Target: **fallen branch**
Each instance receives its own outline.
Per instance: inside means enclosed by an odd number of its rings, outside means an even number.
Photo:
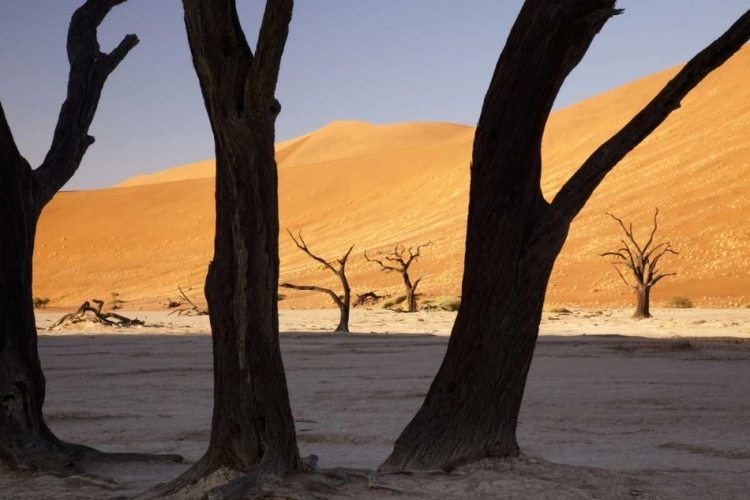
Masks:
[[[189,305],[189,307],[178,308],[168,314],[171,315],[177,313],[178,316],[204,316],[209,314],[209,310],[206,308],[200,308],[188,298],[184,291],[179,287],[178,287],[180,294],[181,299]],[[183,303],[178,303],[176,307]],[[170,304],[174,302],[170,302]]]
[[[120,327],[141,326],[145,323],[137,318],[133,319],[111,312],[102,312],[101,310],[105,302],[97,299],[91,299],[96,305],[96,307],[92,307],[89,301],[83,303],[76,312],[67,314],[63,316],[56,322],[47,329],[51,330],[64,325],[70,325],[82,323],[90,323],[113,327]]]

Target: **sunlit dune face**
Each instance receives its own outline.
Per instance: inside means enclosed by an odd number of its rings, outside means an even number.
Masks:
[[[694,90],[672,116],[611,172],[574,223],[552,275],[547,297],[548,303],[593,306],[631,305],[633,298],[601,253],[618,247],[620,230],[603,212],[610,211],[635,224],[636,235],[648,233],[654,207],[660,207],[660,235],[681,254],[664,259],[662,270],[679,273],[661,282],[652,292],[653,305],[665,304],[673,295],[689,296],[698,306],[734,306],[750,301],[750,87],[750,50],[747,46]],[[356,246],[346,268],[354,293],[402,294],[400,276],[384,274],[361,256],[366,248],[369,255],[390,250],[399,242],[409,246],[432,241],[412,270],[414,277],[425,276],[418,291],[429,296],[460,295],[473,128],[449,123],[417,123],[377,126],[361,122],[336,122],[304,136],[277,145],[281,229],[281,273],[283,281],[337,287],[339,280],[297,249],[283,230],[302,231],[311,250],[331,260],[342,256],[352,243]],[[179,285],[201,300],[206,269],[211,257],[214,224],[213,161],[209,160],[127,180],[114,189],[60,193],[42,214],[36,245],[34,295],[50,298],[53,305],[76,305],[92,297],[106,298],[114,291],[133,306],[154,307],[177,295]],[[586,157],[630,119],[678,71],[673,68],[553,113],[546,129],[542,189],[549,200]],[[317,307],[331,305],[326,295],[285,290],[281,307]]]

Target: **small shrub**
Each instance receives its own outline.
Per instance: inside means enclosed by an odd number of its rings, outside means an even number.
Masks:
[[[675,296],[670,299],[669,304],[669,308],[692,308],[694,307],[693,303],[690,298],[679,296]]]
[[[750,309],[750,303],[748,303],[743,306],[746,309]]]
[[[387,309],[399,304],[400,304],[406,301],[406,295],[401,295],[396,297],[389,299],[384,302],[382,307]]]
[[[437,305],[439,309],[450,311],[458,311],[461,303],[461,297],[445,297],[438,301]]]
[[[37,297],[33,297],[33,307],[36,309],[40,309],[45,307],[50,301],[50,299],[46,298]]]

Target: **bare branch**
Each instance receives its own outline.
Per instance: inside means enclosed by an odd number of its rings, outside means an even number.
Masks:
[[[312,253],[308,248],[302,236],[302,232],[300,230],[298,233],[299,242],[294,236],[289,229],[286,230],[298,248],[304,252],[313,259],[320,263],[337,275],[341,272],[335,269],[329,262],[322,258]],[[348,258],[348,251],[347,256]]]
[[[15,165],[22,156],[17,147],[10,127],[7,121],[2,104],[0,102],[0,163],[4,169],[5,167],[11,165]]]
[[[136,35],[127,35],[111,54],[102,54],[97,38],[97,28],[112,8],[126,0],[89,0],[73,14],[68,34],[67,49],[70,66],[66,99],[62,106],[54,134],[52,144],[42,164],[35,172],[38,188],[36,195],[36,208],[39,213],[54,194],[68,182],[78,168],[89,146],[94,143],[94,138],[87,134],[94,117],[106,80],[131,49],[139,43]]]
[[[340,297],[332,290],[325,288],[316,286],[306,285],[297,285],[289,283],[283,283],[279,285],[280,287],[293,289],[305,291],[316,291],[320,292],[325,293],[331,296],[331,297],[340,308],[343,303]]]
[[[648,287],[652,287],[662,279],[665,277],[672,276],[674,276],[678,273],[667,273],[665,274],[660,274],[651,279],[647,285]]]
[[[621,278],[624,283],[628,286],[634,289],[636,288],[636,287],[632,285],[627,281],[622,273],[619,269],[617,265],[613,264],[613,266],[616,270],[618,274]]]
[[[655,209],[654,218],[654,222],[652,231],[646,244],[644,245],[643,250],[644,254],[648,249],[649,248],[653,241],[653,239],[658,227],[657,220],[658,214],[659,212],[658,207]]]
[[[402,273],[402,269],[397,268],[384,264],[381,260],[375,259],[371,259],[367,254],[365,249],[364,254],[365,259],[369,262],[373,262],[379,264],[384,272],[393,272]],[[385,258],[388,259],[388,257]]]
[[[278,79],[282,55],[288,35],[293,9],[294,0],[266,0],[266,6],[256,48],[255,61],[251,70],[251,76],[248,80],[248,91],[258,91],[269,97],[274,96]]]
[[[429,240],[426,244],[418,245],[415,252],[412,252],[412,247],[410,247],[408,251],[409,253],[409,258],[404,265],[408,268],[410,264],[414,261],[418,260],[421,255],[420,253],[422,248],[424,248],[433,243]]]
[[[657,254],[654,258],[649,264],[650,269],[655,269],[659,261],[666,253],[670,253],[676,255],[680,255],[670,247],[669,243],[667,243],[665,248],[661,252]]]
[[[750,10],[748,10],[721,36],[687,63],[682,69],[647,106],[616,134],[596,150],[565,184],[552,201],[552,208],[556,215],[569,222],[579,213],[593,192],[611,169],[633,149],[654,131],[674,110],[678,109],[683,98],[709,74],[720,66],[742,47],[750,37]]]
[[[344,269],[347,261],[354,247],[354,245],[352,245],[345,254],[342,258],[337,260],[340,265],[342,270]]]

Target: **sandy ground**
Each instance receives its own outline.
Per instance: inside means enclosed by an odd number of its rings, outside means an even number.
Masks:
[[[615,499],[750,498],[750,341],[750,310],[655,310],[655,320],[634,322],[627,319],[628,311],[584,311],[567,314],[546,314],[520,417],[519,439],[525,455],[519,460],[488,462],[438,478],[388,476],[387,481],[406,492],[398,494],[354,484],[341,492],[348,498],[416,498]],[[207,447],[212,403],[211,345],[206,318],[167,318],[172,323],[121,332],[42,332],[39,346],[48,382],[47,421],[61,438],[108,450],[182,454],[194,462]],[[417,410],[442,359],[454,313],[399,314],[382,311],[353,311],[352,328],[361,333],[346,335],[314,332],[335,324],[335,311],[282,311],[282,330],[308,333],[283,333],[281,342],[302,455],[317,453],[322,466],[376,467],[389,453],[394,439]],[[134,493],[178,475],[186,466],[142,464],[92,468],[94,472],[115,478],[123,490],[114,492],[61,479],[0,473],[0,499],[96,499]],[[164,313],[138,313],[152,323],[165,322]],[[53,318],[41,314],[40,326]]]

